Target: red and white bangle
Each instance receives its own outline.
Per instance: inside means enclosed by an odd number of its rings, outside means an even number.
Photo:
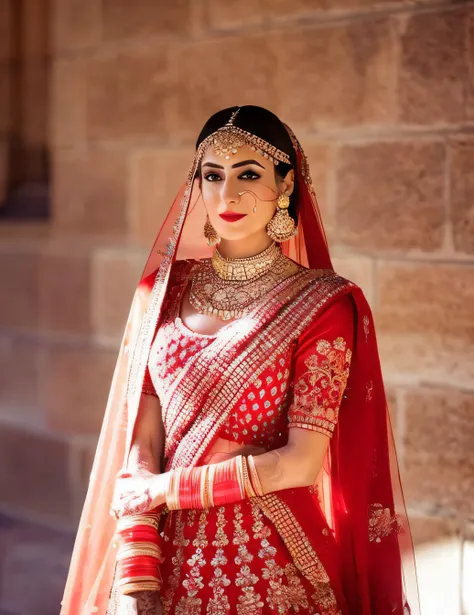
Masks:
[[[252,455],[245,457],[240,455],[219,463],[189,468],[180,468],[170,471],[170,479],[166,496],[166,504],[169,510],[194,508],[195,509],[203,509],[264,495]]]

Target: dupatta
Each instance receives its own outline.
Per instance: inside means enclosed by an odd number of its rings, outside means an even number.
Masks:
[[[284,301],[290,285],[284,283],[273,289],[263,307],[265,327],[244,333],[225,348],[234,350],[228,364],[241,362],[244,374],[250,352],[243,351],[250,346],[253,352],[263,351],[260,335],[272,328],[272,335],[264,335],[265,349],[270,356],[271,346],[285,345],[341,293],[349,293],[353,298],[356,323],[356,334],[349,380],[326,465],[326,482],[330,495],[328,503],[335,537],[341,548],[342,587],[351,615],[378,615],[419,613],[412,542],[402,492],[389,414],[387,408],[371,312],[361,290],[333,273],[325,235],[304,152],[290,128],[286,126],[296,152],[295,182],[298,187],[298,234],[282,244],[282,252],[309,270],[291,284],[291,299]],[[213,249],[207,246],[203,231],[206,215],[197,176],[203,151],[197,150],[185,182],[179,191],[158,234],[135,293],[121,344],[77,534],[60,615],[105,614],[113,579],[115,564],[114,537],[116,522],[109,513],[117,472],[127,467],[150,347],[161,316],[172,266],[178,261],[210,257]],[[257,500],[264,512],[276,525],[301,571],[317,584],[322,581],[317,563],[324,552],[324,541],[308,542],[316,520],[307,512],[315,509],[302,505],[302,489],[289,489],[265,495]],[[164,471],[181,466],[197,465],[217,436],[221,418],[217,413],[205,412],[206,404],[196,404],[188,418],[187,434],[175,448],[167,448]],[[233,381],[230,375],[238,371],[231,369],[222,374],[216,373],[204,380],[203,386],[216,403],[246,383]],[[278,330],[272,324],[273,320],[281,324]]]

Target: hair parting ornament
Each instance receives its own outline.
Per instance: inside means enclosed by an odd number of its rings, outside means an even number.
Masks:
[[[252,150],[257,152],[277,165],[281,162],[291,164],[289,155],[269,143],[263,139],[234,125],[235,120],[240,109],[239,107],[231,116],[226,124],[218,129],[200,143],[197,153],[198,159],[201,159],[206,149],[211,146],[215,154],[230,159],[231,155],[236,153],[239,148],[248,145]]]

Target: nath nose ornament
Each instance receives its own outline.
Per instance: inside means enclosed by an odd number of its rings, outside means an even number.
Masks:
[[[256,205],[255,203],[253,210],[254,213],[256,213]],[[238,195],[241,196],[246,192],[239,192]]]

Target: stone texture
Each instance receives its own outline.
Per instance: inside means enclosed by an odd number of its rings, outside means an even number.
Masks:
[[[51,615],[58,612],[64,588],[74,538],[73,534],[51,530],[41,526],[1,516],[0,521],[0,614],[5,615],[25,615],[29,614],[42,615]]]
[[[0,140],[0,203],[3,203],[5,198],[7,194],[8,185],[9,169],[9,153],[8,142]]]
[[[0,407],[5,406],[10,412],[13,407],[16,412],[26,407],[36,407],[38,400],[38,370],[41,353],[39,343],[18,337],[1,336],[0,341]]]
[[[50,133],[52,145],[56,147],[66,147],[77,146],[84,143],[86,139],[86,61],[82,58],[59,58],[52,64],[51,79],[51,120]]]
[[[92,146],[87,152],[63,151],[56,151],[53,160],[53,220],[56,233],[122,236],[127,232],[127,202],[128,178],[125,151],[104,147]]]
[[[452,141],[450,149],[450,183],[451,217],[455,250],[469,254],[474,254],[474,140],[467,137]]]
[[[117,353],[104,351],[93,347],[78,347],[50,346],[45,352],[44,360],[41,367],[40,399],[45,411],[50,428],[63,432],[74,433],[97,434],[101,426],[116,359]]]
[[[0,432],[0,462],[2,469],[0,476],[0,488],[1,500],[4,506],[9,505],[38,513],[53,519],[69,520],[71,512],[68,472],[68,445],[45,434],[29,432],[6,425],[2,425]]]
[[[294,0],[290,3],[285,0],[260,0],[260,2],[254,2],[253,4],[262,4],[268,18],[273,19],[279,18],[286,19],[293,17],[300,18],[304,17],[335,16],[347,12],[355,12],[372,8],[382,8],[387,5],[387,0]],[[397,0],[390,4],[405,5],[428,4],[434,0]]]
[[[348,146],[342,148],[339,155],[337,178],[337,225],[339,242],[368,251],[401,251],[414,250],[431,251],[441,248],[444,234],[445,214],[444,191],[445,180],[444,176],[445,148],[441,142],[393,142]]]
[[[265,6],[265,0],[241,0],[237,3],[231,3],[225,0],[205,0],[209,26],[214,30],[225,29],[233,29],[241,27],[254,26],[262,26],[265,20],[268,16]]]
[[[277,98],[281,116],[292,125],[317,129],[339,129],[345,126],[386,123],[394,117],[394,91],[395,45],[389,21],[383,17],[334,26],[315,27],[298,31],[285,32],[276,38],[275,43],[279,53],[276,69],[278,76]]]
[[[11,58],[12,54],[12,42],[11,37],[12,29],[11,25],[12,13],[12,4],[10,0],[0,0],[0,61]]]
[[[374,291],[374,264],[372,259],[359,255],[337,255],[332,257],[332,261],[334,268],[338,274],[350,280],[360,286],[368,300],[372,302]]]
[[[412,381],[428,381],[456,386],[470,387],[474,377],[473,320],[474,269],[468,266],[416,263],[407,264],[381,262],[376,268],[376,275],[378,294],[375,301],[376,307],[375,314],[379,345],[384,369],[395,375],[404,375]]]
[[[169,128],[167,118],[167,109],[172,103],[172,89],[168,72],[167,46],[148,46],[141,49],[127,51],[126,48],[117,55],[93,58],[89,61],[87,85],[87,128],[88,136],[91,140],[110,139],[145,138],[158,140],[166,138]]]
[[[51,249],[42,254],[39,261],[39,325],[42,330],[57,333],[87,334],[91,332],[91,269],[90,258],[87,253],[75,254],[65,246],[61,249]]]
[[[11,85],[12,69],[10,61],[5,60],[3,61],[0,60],[0,135],[4,138],[11,129]]]
[[[130,309],[133,296],[147,257],[140,251],[129,252],[122,249],[118,250],[109,249],[100,251],[94,258],[94,289],[92,310],[94,322],[94,335],[103,342],[112,341],[118,348]]]
[[[263,106],[274,111],[278,103],[275,89],[276,55],[268,36],[246,36],[181,45],[173,54],[173,66],[175,101],[173,108],[171,129],[174,140],[186,139],[194,143],[199,132],[210,115],[221,109],[236,105],[254,104]],[[216,87],[216,78],[218,74],[218,87]]]
[[[139,150],[133,153],[131,160],[131,191],[129,220],[130,224],[130,233],[133,239],[146,246],[150,246],[156,236],[167,213],[187,175],[194,153],[191,148],[176,150]]]
[[[125,37],[137,37],[153,35],[170,35],[174,36],[183,35],[189,32],[191,24],[191,0],[176,0],[172,2],[150,2],[150,0],[135,0],[132,11],[128,0],[103,0],[103,29],[105,39],[121,39]]]
[[[452,519],[429,516],[412,516],[409,521],[413,539],[415,545],[415,549],[420,549],[427,545],[432,545],[452,538],[459,537],[460,533],[458,523]]]
[[[38,250],[35,245],[24,246],[20,244],[14,247],[10,246],[0,250],[0,286],[4,291],[4,298],[0,303],[0,326],[6,328],[18,328],[33,329],[37,326],[38,304],[37,259]]]
[[[320,142],[316,140],[302,137],[301,143],[307,157],[310,169],[310,173],[323,220],[324,227],[329,239],[337,231],[334,229],[335,215],[333,197],[333,190],[335,183],[335,175],[336,147],[329,143]]]
[[[97,44],[100,40],[102,27],[101,22],[101,0],[53,0],[51,5],[52,23],[55,50],[58,51],[77,49]]]
[[[471,514],[474,504],[474,462],[472,458],[472,451],[474,447],[474,394],[453,390],[419,389],[407,394],[406,406],[405,459],[404,484],[405,493],[411,506],[424,505],[435,511],[440,507],[448,510],[453,514]]]
[[[401,47],[400,68],[398,87],[400,121],[412,124],[421,124],[461,122],[467,119],[468,111],[469,73],[467,58],[468,47],[467,28],[467,10],[461,7],[453,10],[401,16],[399,23],[400,43]]]

